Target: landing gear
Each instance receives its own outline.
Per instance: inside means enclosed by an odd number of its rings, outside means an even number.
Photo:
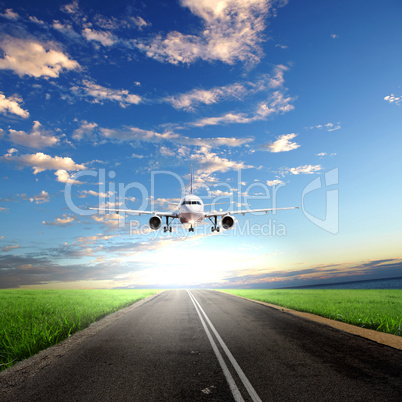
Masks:
[[[209,217],[209,219],[213,225],[211,228],[211,232],[218,231],[216,232],[220,232],[220,228],[221,227],[217,226],[217,218],[218,217],[214,216],[214,220],[212,220],[212,217]]]
[[[194,232],[194,230],[193,226],[190,226],[189,231],[190,232]]]
[[[168,232],[172,233],[172,227],[170,225],[173,220],[174,218],[175,220],[174,216],[170,221],[169,223],[169,218],[168,216],[164,217],[166,218],[166,226],[164,226],[164,229],[163,227],[165,233]]]

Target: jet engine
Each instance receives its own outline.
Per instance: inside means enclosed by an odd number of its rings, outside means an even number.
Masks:
[[[160,228],[162,223],[162,221],[160,217],[156,215],[154,216],[152,216],[149,220],[149,225],[152,230],[156,230]]]
[[[229,215],[225,215],[221,220],[221,224],[224,229],[229,229],[233,228],[235,222],[233,217]]]

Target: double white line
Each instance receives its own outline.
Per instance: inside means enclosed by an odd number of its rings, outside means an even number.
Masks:
[[[255,402],[262,402],[260,398],[235,359],[204,311],[198,302],[189,290],[187,290],[188,294],[194,305],[213,350],[216,356],[227,381],[235,401],[244,401],[244,400],[218,348],[206,323],[207,322],[209,326],[223,350],[239,377],[251,398]]]

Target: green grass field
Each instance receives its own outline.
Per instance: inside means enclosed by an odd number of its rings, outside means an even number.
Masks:
[[[223,290],[222,291],[236,295],[269,303],[299,311],[311,313],[335,320],[366,328],[401,336],[402,336],[402,290],[354,290],[350,289],[346,290],[312,290],[308,289],[298,290],[292,290]]]
[[[92,323],[109,314],[157,292],[156,290],[0,290],[0,369],[4,370],[17,362],[33,355],[44,349],[65,339],[72,334],[87,327]]]

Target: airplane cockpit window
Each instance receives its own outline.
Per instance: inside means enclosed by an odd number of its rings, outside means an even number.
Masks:
[[[183,201],[181,205],[201,205],[201,202],[199,201]]]

